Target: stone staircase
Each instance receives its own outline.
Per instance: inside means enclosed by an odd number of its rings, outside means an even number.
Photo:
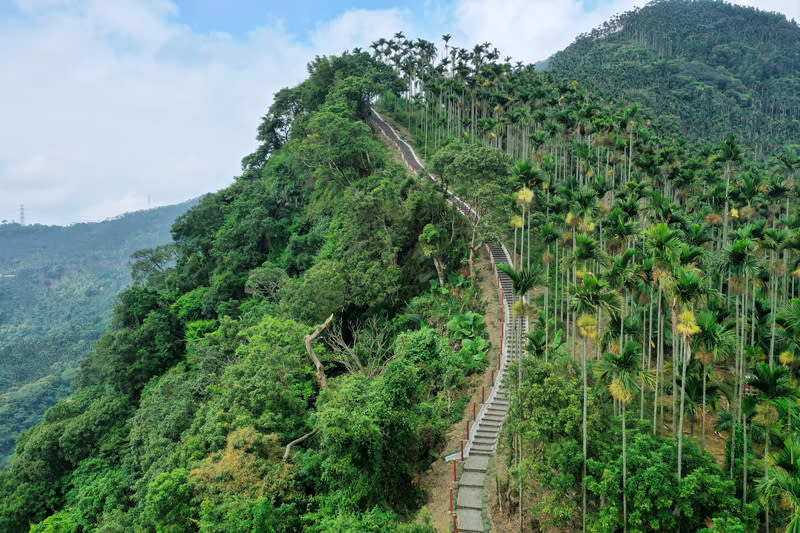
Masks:
[[[490,394],[475,417],[468,434],[469,438],[464,447],[463,458],[460,451],[447,457],[446,460],[464,460],[462,472],[456,485],[458,494],[455,504],[458,532],[482,533],[485,531],[482,514],[485,507],[483,502],[490,457],[494,454],[501,429],[509,408],[509,395],[507,391],[517,376],[509,376],[509,365],[521,357],[523,344],[528,325],[525,319],[512,317],[512,305],[515,300],[511,279],[504,273],[495,268],[503,311],[503,331],[499,369],[495,384]],[[510,263],[511,257],[502,245],[492,245],[488,247],[493,267],[501,263]]]
[[[496,264],[511,263],[511,256],[503,244],[487,246],[498,285],[503,311],[503,324],[501,348],[497,374],[489,395],[477,411],[467,433],[463,450],[446,457],[446,461],[464,461],[457,484],[457,498],[453,504],[456,514],[456,527],[458,532],[484,533],[483,515],[484,507],[483,499],[485,491],[490,458],[494,454],[501,429],[509,408],[509,395],[507,391],[516,376],[508,376],[510,363],[520,359],[529,325],[526,319],[512,316],[512,308],[515,298],[511,279],[504,273],[496,269]],[[435,177],[427,173],[411,147],[401,139],[376,110],[372,109],[374,122],[396,147],[410,169],[439,184]],[[476,214],[472,207],[447,189],[448,200],[455,205],[464,216],[471,220]]]

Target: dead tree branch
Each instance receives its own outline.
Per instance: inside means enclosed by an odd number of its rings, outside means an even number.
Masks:
[[[295,445],[300,443],[306,440],[314,435],[318,432],[318,428],[294,440],[287,444],[285,451],[282,458],[283,462],[287,460],[289,456],[291,448]]]
[[[323,365],[317,357],[312,347],[312,343],[330,323],[333,318],[333,314],[331,314],[324,323],[317,327],[313,333],[305,336],[305,345],[311,359],[316,369],[317,376],[321,389],[327,389],[328,387]]]

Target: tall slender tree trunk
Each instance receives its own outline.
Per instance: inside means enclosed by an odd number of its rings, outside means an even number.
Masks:
[[[582,360],[583,394],[582,425],[582,451],[583,455],[582,470],[582,531],[586,533],[587,496],[586,486],[587,468],[587,414],[588,392],[588,381],[586,349],[586,338],[583,339]]]
[[[677,471],[678,485],[679,487],[682,479],[682,455],[683,433],[684,416],[685,394],[685,387],[688,364],[691,354],[688,338],[684,338],[686,346],[686,352],[681,371],[680,413],[679,413],[678,436],[678,460]]]
[[[544,302],[545,330],[545,362],[548,362],[549,356],[549,317],[548,310],[549,300],[550,262],[548,261],[545,266],[545,279]],[[549,244],[547,250],[549,255]]]
[[[701,449],[705,451],[706,416],[706,402],[707,380],[707,367],[705,363],[703,365],[702,406],[702,421],[701,444]]]
[[[737,340],[737,345],[735,349],[735,380],[734,401],[740,404],[739,399],[739,387],[741,383],[739,378],[740,372],[740,367],[739,345],[741,342],[739,330],[739,306],[738,295],[735,295],[736,336]],[[738,405],[733,421],[730,437],[731,442],[730,461],[730,478],[734,480],[735,446],[735,441],[736,427],[739,422]]]
[[[743,421],[743,482],[742,510],[746,507],[747,499],[747,458],[748,454],[747,452],[748,448],[747,443],[747,421],[745,418]]]
[[[626,492],[627,470],[626,430],[626,409],[627,403],[622,400],[622,450],[623,472],[622,494],[623,498],[623,525],[624,533],[627,533],[627,501]]]
[[[764,456],[765,472],[764,479],[769,479],[769,426],[767,425],[766,435],[765,440],[765,449]],[[765,505],[765,521],[766,533],[769,533],[770,528],[769,511],[769,505]]]

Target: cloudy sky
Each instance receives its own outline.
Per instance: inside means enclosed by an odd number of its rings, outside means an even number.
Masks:
[[[442,34],[451,33],[453,45],[469,47],[488,40],[516,61],[536,62],[567,46],[577,34],[592,29],[612,15],[646,3],[634,0],[509,0],[499,3],[482,0],[353,0],[324,2],[297,0],[0,0],[0,220],[19,220],[19,205],[25,204],[25,223],[60,224],[100,220],[133,210],[179,202],[228,186],[239,171],[240,159],[255,148],[255,130],[277,89],[298,84],[306,75],[306,64],[317,55],[338,53],[402,31],[410,38],[421,37],[439,43]],[[743,0],[735,2],[781,13],[800,21],[800,0]]]

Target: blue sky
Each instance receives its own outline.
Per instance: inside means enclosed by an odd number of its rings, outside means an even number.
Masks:
[[[633,0],[505,0],[501,3],[484,0],[343,1],[169,0],[0,0],[0,102],[0,221],[18,219],[20,203],[25,205],[26,223],[61,224],[98,220],[154,205],[175,203],[229,186],[238,171],[241,158],[255,149],[255,132],[277,89],[298,84],[306,75],[305,65],[317,55],[341,53],[402,31],[410,38],[421,37],[439,43],[442,34],[451,33],[453,45],[468,47],[488,40],[517,61],[536,62],[567,46],[576,35],[597,26],[612,15],[644,3]],[[738,2],[784,13],[800,21],[800,0],[750,0]]]
[[[358,9],[367,10],[389,9],[400,5],[414,12],[420,12],[424,2],[406,2],[402,4],[385,0],[367,1],[325,2],[301,0],[295,1],[274,1],[268,2],[253,0],[230,0],[223,2],[216,0],[184,0],[176,2],[179,12],[178,19],[190,25],[194,31],[205,32],[221,31],[240,36],[258,27],[271,18],[281,21],[290,33],[301,36],[309,29],[344,12]]]

